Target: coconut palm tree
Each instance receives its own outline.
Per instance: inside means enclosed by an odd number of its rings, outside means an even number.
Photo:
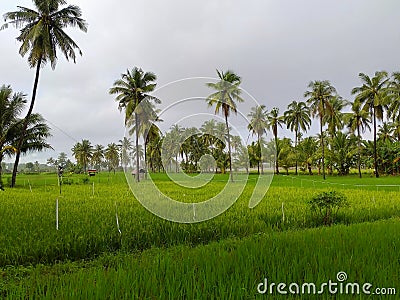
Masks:
[[[119,165],[119,159],[120,155],[119,152],[119,148],[117,144],[115,143],[111,143],[107,145],[107,147],[104,152],[104,156],[107,162],[109,173],[112,169],[114,173],[114,174]]]
[[[18,169],[19,157],[18,153],[22,154],[22,155],[33,152],[46,150],[47,149],[54,149],[46,141],[47,138],[51,137],[50,131],[50,127],[46,124],[44,118],[39,114],[34,113],[29,116],[25,133],[25,137],[22,145],[19,151],[20,152],[16,151],[16,156],[15,158],[13,172]],[[20,139],[20,134],[22,134],[22,130],[26,121],[24,119],[19,121],[17,125],[17,134],[14,142],[15,148],[18,143]],[[13,176],[17,177],[17,173],[13,174]]]
[[[104,158],[104,146],[99,144],[95,145],[92,155],[91,160],[92,165],[96,167],[97,171],[100,172],[102,162]]]
[[[120,159],[122,165],[124,169],[127,167],[130,162],[130,153],[131,153],[133,149],[133,145],[131,139],[126,137],[122,138],[124,139],[118,141],[119,144],[117,146],[119,147]]]
[[[324,121],[328,126],[328,132],[331,138],[331,139],[335,136],[337,131],[343,129],[344,125],[343,118],[343,113],[342,111],[345,107],[349,105],[349,102],[338,95],[335,95],[328,100],[329,102],[329,106],[328,104],[329,109],[327,109],[326,113],[324,116]]]
[[[12,87],[3,85],[0,89],[0,189],[4,189],[3,188],[1,177],[2,173],[2,168],[1,164],[4,156],[10,156],[14,154],[16,150],[12,143],[15,138],[16,131],[16,126],[18,121],[18,117],[22,112],[26,103],[26,99],[24,94],[20,93],[13,93]]]
[[[295,150],[297,154],[297,146],[300,141],[300,137],[299,133],[302,131],[307,132],[311,125],[310,110],[307,106],[305,102],[292,101],[288,106],[288,110],[284,112],[284,121],[288,129],[295,132]],[[298,159],[296,154],[295,170],[295,174],[298,175]]]
[[[32,0],[36,10],[20,6],[18,6],[18,11],[9,12],[3,15],[6,23],[0,28],[2,30],[11,25],[20,30],[20,35],[15,39],[22,44],[19,50],[20,55],[24,57],[28,53],[28,62],[31,68],[36,68],[33,91],[29,108],[26,115],[24,124],[17,147],[17,154],[16,161],[19,162],[20,151],[28,124],[28,118],[32,113],[35,103],[39,79],[40,71],[45,64],[49,62],[54,70],[57,62],[57,50],[60,50],[67,60],[72,59],[75,64],[76,58],[76,50],[79,54],[83,54],[78,46],[64,30],[66,27],[76,27],[85,32],[87,31],[87,24],[81,17],[82,15],[81,10],[77,5],[62,6],[66,4],[66,0],[50,0],[46,1]],[[12,188],[15,184],[16,176],[13,175],[11,184]],[[16,174],[17,163],[14,167],[14,173]]]
[[[285,123],[284,122],[283,116],[279,116],[279,109],[275,107],[269,112],[267,114],[268,127],[271,128],[274,136],[275,146],[276,152],[278,157],[279,152],[278,133],[278,127],[283,127],[281,126]],[[275,173],[279,175],[279,159],[275,159]]]
[[[74,156],[78,163],[79,164],[84,167],[84,173],[86,173],[88,164],[92,157],[93,153],[93,146],[92,146],[90,141],[88,140],[83,139],[82,142],[77,142],[71,150]]]
[[[262,148],[261,139],[263,134],[268,126],[267,112],[266,109],[265,105],[259,105],[254,107],[253,108],[252,106],[251,111],[248,115],[250,119],[250,121],[248,125],[248,131],[249,129],[252,133],[252,134],[257,136],[258,146]],[[260,151],[261,155],[259,164],[261,165],[261,174],[264,174],[263,165],[262,149],[260,149]]]
[[[363,85],[352,89],[352,94],[356,96],[356,100],[364,104],[363,109],[370,112],[370,114],[372,117],[373,124],[374,146],[374,164],[375,174],[378,179],[379,175],[377,156],[377,120],[382,120],[385,106],[387,103],[387,84],[389,83],[389,79],[388,75],[386,71],[376,71],[374,77],[371,78],[367,75],[363,73],[359,73],[359,77]]]
[[[214,143],[216,139],[216,130],[217,122],[213,119],[206,121],[202,124],[200,130],[202,134],[204,143],[212,149],[213,149]]]
[[[310,107],[312,116],[314,117],[318,117],[320,121],[320,142],[322,153],[322,163],[323,179],[326,180],[325,167],[325,150],[323,130],[324,121],[324,117],[327,111],[331,110],[330,102],[329,101],[336,93],[336,89],[332,86],[328,80],[322,81],[314,81],[310,82],[308,86],[309,90],[305,91],[304,97],[307,98],[307,102]]]
[[[388,141],[392,143],[394,142],[393,131],[394,133],[394,127],[392,123],[384,122],[383,124],[378,126],[378,140],[382,140],[384,142]]]
[[[309,174],[309,175],[313,175],[312,168],[316,155],[318,148],[318,143],[316,138],[312,137],[307,137],[301,141],[298,146],[300,150],[300,161],[307,167]]]
[[[240,102],[244,101],[241,97],[241,89],[238,87],[241,83],[241,78],[232,71],[229,70],[225,72],[216,70],[220,80],[215,83],[207,83],[207,86],[215,90],[216,92],[207,97],[206,101],[210,107],[215,106],[215,115],[221,111],[225,119],[225,124],[227,132],[227,137],[229,157],[230,179],[233,182],[232,163],[232,158],[230,138],[230,133],[229,129],[228,118],[231,112],[237,114],[237,106],[235,101]]]
[[[136,123],[135,116],[139,118],[138,124],[139,126],[138,130],[143,139],[144,143],[144,157],[145,165],[144,167],[146,171],[144,176],[147,177],[147,166],[148,162],[147,155],[147,146],[150,141],[160,135],[160,130],[155,124],[155,122],[162,122],[163,120],[159,118],[160,110],[155,108],[155,105],[146,98],[141,103],[139,107],[135,111],[137,115],[133,116],[128,120],[127,126],[130,127],[129,134],[132,135],[136,132]]]
[[[391,99],[389,106],[388,113],[388,117],[392,119],[395,130],[394,134],[395,134],[398,142],[400,142],[400,72],[396,72],[392,74],[393,79],[392,80],[389,84],[389,94]]]
[[[137,116],[140,109],[140,104],[146,99],[149,101],[153,101],[156,103],[162,103],[159,99],[150,95],[150,93],[157,87],[155,82],[157,78],[155,74],[151,72],[145,72],[139,68],[135,67],[131,70],[127,70],[127,73],[121,75],[121,79],[115,81],[112,88],[110,88],[109,93],[116,96],[116,101],[118,101],[120,110],[125,110],[125,124],[128,125],[130,119],[133,117],[135,121],[135,128],[136,166],[136,179],[139,183],[139,163],[140,165],[138,146],[139,148],[140,122],[140,118]]]
[[[352,104],[352,112],[345,114],[344,118],[346,123],[348,127],[352,133],[357,132],[358,162],[357,162],[359,174],[359,177],[362,178],[361,169],[361,150],[362,148],[361,143],[362,141],[361,132],[365,132],[366,128],[371,129],[369,125],[370,121],[368,112],[362,109],[362,104],[358,101],[354,101]]]

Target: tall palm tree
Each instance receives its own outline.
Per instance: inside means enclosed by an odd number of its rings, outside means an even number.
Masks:
[[[112,88],[110,88],[109,93],[116,96],[116,101],[118,101],[120,110],[125,109],[125,123],[127,126],[129,119],[133,117],[135,121],[136,135],[135,139],[136,153],[136,179],[139,183],[139,163],[140,165],[138,146],[139,148],[140,123],[140,119],[138,116],[138,110],[139,106],[145,99],[160,103],[160,100],[148,94],[155,90],[156,84],[155,82],[157,78],[155,74],[151,72],[145,72],[139,68],[135,67],[131,70],[127,70],[127,73],[121,75],[121,79],[115,81]]]
[[[18,6],[19,10],[4,14],[5,23],[0,29],[1,31],[11,25],[20,30],[20,35],[15,39],[22,44],[19,50],[20,55],[24,56],[28,53],[28,62],[31,68],[36,68],[32,97],[20,138],[17,147],[16,165],[14,165],[14,174],[16,174],[16,168],[19,162],[20,152],[28,125],[28,118],[32,113],[35,103],[39,79],[40,69],[49,62],[54,70],[57,62],[57,49],[60,50],[67,60],[72,59],[75,64],[76,58],[76,49],[81,56],[82,52],[78,46],[64,30],[66,27],[76,27],[85,32],[87,31],[87,23],[81,18],[82,14],[81,9],[75,5],[71,5],[64,7],[60,7],[66,4],[66,0],[50,0],[46,1],[32,0],[36,10],[20,6]],[[13,175],[11,184],[12,188],[15,184],[16,176]]]
[[[277,155],[276,155],[278,158],[279,150],[278,131],[278,127],[282,128],[282,124],[284,124],[284,121],[283,116],[279,116],[279,109],[275,107],[268,113],[267,114],[268,127],[271,128],[274,136],[275,146],[276,151]],[[279,163],[277,158],[275,161],[276,174],[279,174]]]
[[[225,72],[216,70],[220,80],[215,83],[207,83],[207,86],[215,90],[216,92],[207,97],[206,101],[210,107],[215,105],[215,115],[221,111],[225,119],[225,124],[227,132],[227,137],[229,156],[230,180],[233,181],[232,164],[232,158],[228,118],[231,112],[237,114],[237,106],[235,101],[240,102],[244,101],[241,97],[241,89],[238,87],[241,83],[241,78],[232,71],[229,70]]]
[[[248,129],[253,133],[251,134],[257,135],[258,147],[262,148],[261,139],[263,134],[268,126],[268,124],[267,113],[265,105],[259,105],[254,107],[253,108],[252,106],[251,111],[248,115],[250,119],[250,123],[248,125]],[[261,170],[261,174],[264,174],[263,165],[263,158],[262,153],[263,153],[262,149],[260,149],[261,156],[260,159]]]
[[[139,126],[138,130],[140,135],[142,135],[144,143],[144,158],[145,164],[144,166],[146,171],[144,176],[147,177],[147,166],[148,162],[147,155],[147,146],[150,141],[160,135],[160,130],[155,124],[155,122],[162,122],[163,120],[159,118],[160,110],[156,109],[155,105],[146,98],[141,103],[139,107],[135,110],[136,114],[135,116],[139,118],[138,122]],[[129,134],[132,135],[136,130],[136,120],[133,115],[128,121],[127,126],[130,127]]]
[[[322,161],[323,179],[326,180],[325,167],[325,150],[323,130],[324,120],[324,116],[326,115],[326,111],[331,109],[329,101],[336,93],[336,89],[332,86],[328,80],[322,81],[314,81],[310,82],[308,86],[309,90],[305,91],[304,97],[307,98],[307,102],[310,106],[311,112],[313,117],[319,117],[320,123],[320,142],[322,153]]]
[[[370,112],[372,118],[373,124],[374,146],[374,163],[375,175],[378,179],[379,176],[377,154],[377,119],[382,121],[385,106],[387,101],[387,84],[389,83],[389,79],[388,75],[386,71],[376,71],[374,77],[371,78],[367,75],[363,73],[359,73],[359,77],[363,85],[352,89],[352,94],[356,96],[356,100],[364,104],[363,109]]]
[[[347,123],[347,125],[351,132],[357,132],[358,159],[357,157],[358,162],[357,165],[358,165],[359,177],[362,178],[361,169],[361,144],[362,140],[361,135],[361,130],[364,134],[366,128],[371,129],[369,125],[370,121],[368,112],[362,109],[362,104],[358,101],[354,101],[352,104],[352,112],[345,114],[345,118]]]
[[[295,132],[295,150],[297,154],[297,146],[300,140],[300,135],[298,134],[302,131],[307,132],[311,125],[310,110],[307,106],[305,102],[292,101],[288,106],[288,110],[284,112],[284,121],[286,124],[288,129]],[[296,176],[298,173],[298,159],[296,154],[296,159],[295,172]]]
[[[86,174],[88,164],[92,157],[93,153],[93,146],[92,146],[90,141],[85,139],[80,142],[76,143],[72,149],[70,150],[72,151],[74,156],[78,163],[82,165],[84,167],[84,171]]]

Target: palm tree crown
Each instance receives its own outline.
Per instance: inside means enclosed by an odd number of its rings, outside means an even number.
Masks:
[[[82,14],[81,9],[75,5],[70,5],[60,9],[60,6],[65,5],[67,1],[61,0],[51,0],[47,1],[33,0],[36,10],[20,6],[18,11],[9,12],[4,15],[5,23],[0,29],[8,28],[10,24],[21,30],[17,40],[22,43],[19,52],[23,57],[29,52],[28,61],[31,67],[50,62],[54,70],[57,60],[57,48],[59,48],[67,60],[72,59],[75,63],[76,57],[75,49],[79,54],[83,54],[78,46],[64,30],[67,27],[76,27],[85,32],[87,31],[87,22],[81,18]]]

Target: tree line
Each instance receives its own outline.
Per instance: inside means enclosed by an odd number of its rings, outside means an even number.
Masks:
[[[280,167],[287,171],[293,167],[298,175],[298,167],[312,175],[314,167],[326,179],[326,172],[332,175],[335,171],[341,175],[349,174],[351,168],[357,168],[361,178],[363,169],[372,169],[377,178],[381,174],[399,174],[400,167],[400,73],[396,72],[391,75],[384,71],[378,71],[371,77],[363,73],[359,73],[360,85],[353,88],[351,92],[354,98],[352,102],[342,98],[337,92],[336,88],[327,80],[310,82],[304,94],[304,101],[292,101],[282,115],[275,106],[269,112],[264,104],[250,108],[248,129],[258,140],[247,146],[240,143],[231,144],[233,139],[240,142],[240,138],[231,136],[228,118],[231,113],[236,113],[237,102],[242,102],[240,84],[242,79],[232,71],[217,71],[219,81],[206,84],[215,91],[205,99],[207,105],[215,108],[215,113],[222,113],[226,124],[206,121],[201,128],[181,128],[176,124],[162,137],[155,123],[159,121],[156,106],[161,100],[151,96],[150,92],[154,90],[156,77],[153,73],[147,73],[136,67],[121,76],[110,90],[110,94],[115,94],[121,110],[125,110],[125,124],[131,127],[131,133],[136,133],[136,150],[139,145],[139,137],[143,134],[145,159],[145,166],[153,170],[171,166],[173,161],[177,172],[179,162],[183,170],[190,172],[200,172],[199,159],[206,154],[213,156],[217,169],[224,173],[228,168],[232,179],[232,168],[240,166],[246,170],[257,165],[259,172],[263,173],[264,162],[274,166],[276,175],[280,173]],[[305,137],[312,124],[313,119],[317,120],[319,127],[319,135]],[[279,128],[285,127],[295,134],[293,138],[279,137]],[[369,130],[373,135],[373,141],[363,139],[363,134]],[[249,158],[249,166],[245,165],[241,159],[246,151]],[[164,152],[169,153],[163,163],[160,151],[162,144]],[[266,130],[272,131],[273,139],[267,143]],[[136,151],[136,170],[139,170],[139,151]]]

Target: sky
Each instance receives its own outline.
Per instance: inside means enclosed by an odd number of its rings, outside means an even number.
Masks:
[[[42,69],[34,112],[42,114],[51,126],[53,136],[49,141],[54,149],[43,153],[34,153],[22,158],[22,162],[33,161],[45,162],[48,157],[57,157],[61,151],[73,158],[70,150],[77,141],[88,138],[93,145],[117,142],[125,136],[124,117],[119,111],[114,96],[108,94],[108,90],[123,72],[136,66],[156,74],[160,94],[167,90],[174,95],[172,102],[185,97],[203,97],[208,92],[200,88],[199,95],[192,84],[208,82],[216,76],[216,70],[232,70],[242,78],[241,86],[246,92],[246,101],[240,108],[241,115],[246,115],[250,107],[257,103],[266,105],[267,109],[278,107],[282,114],[291,100],[304,101],[303,95],[309,82],[313,80],[329,80],[343,98],[352,101],[351,88],[360,85],[358,75],[360,71],[370,75],[379,70],[400,71],[398,56],[400,45],[400,2],[396,0],[251,0],[245,1],[209,0],[197,1],[173,0],[165,1],[159,0],[117,1],[71,0],[67,3],[81,6],[84,18],[89,25],[87,34],[75,29],[67,29],[68,33],[82,49],[83,56],[77,58],[76,64],[66,61],[60,52],[56,69],[52,70],[49,64]],[[11,27],[0,32],[0,84],[11,85],[14,91],[26,93],[30,100],[34,77],[34,69],[30,69],[26,58],[17,54],[20,44],[15,40],[19,31]],[[195,120],[202,120],[202,113],[212,115],[214,111],[203,102],[199,101],[179,107],[166,101],[161,109],[170,109],[166,117],[180,114],[179,118],[166,120],[165,124],[170,124],[198,113]],[[19,0],[0,2],[0,14],[17,9],[17,5],[33,8],[32,1]],[[246,136],[241,121],[232,121],[239,131]],[[308,134],[317,132],[316,120]],[[293,136],[289,131],[282,129],[282,135]]]

